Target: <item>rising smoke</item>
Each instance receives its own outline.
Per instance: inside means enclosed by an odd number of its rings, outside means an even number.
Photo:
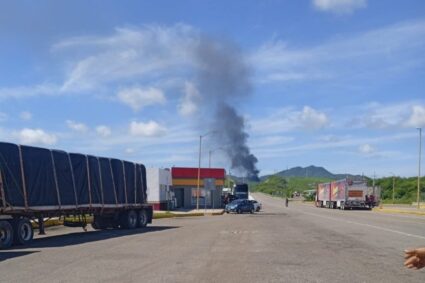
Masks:
[[[201,119],[202,123],[210,129],[216,132],[212,137],[218,145],[224,149],[231,162],[232,169],[235,169],[245,176],[252,180],[258,180],[258,175],[259,171],[256,167],[257,159],[251,152],[247,144],[248,135],[245,130],[245,125],[244,118],[237,111],[235,105],[242,105],[250,95],[252,91],[252,87],[250,79],[250,71],[239,49],[235,46],[227,42],[208,39],[203,38],[197,48],[196,57],[198,65],[197,86],[199,90],[202,115],[204,119]],[[205,113],[211,113],[211,115],[205,115]]]

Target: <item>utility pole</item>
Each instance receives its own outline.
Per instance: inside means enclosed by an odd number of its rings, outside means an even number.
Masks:
[[[395,200],[394,202],[395,196],[394,198],[395,194],[395,177],[393,174],[393,186],[392,190],[393,188],[392,193],[392,202],[394,205]]]
[[[202,135],[200,135],[199,138],[199,151],[198,168],[197,185],[197,194],[196,205],[196,209],[199,210],[199,203],[200,185],[200,178],[201,156],[202,139]]]
[[[419,154],[418,171],[417,189],[417,209],[420,209],[420,186],[421,168],[421,153],[422,135],[422,128],[418,128],[419,132]]]
[[[198,167],[197,186],[197,194],[196,209],[199,210],[199,204],[200,190],[201,164],[202,138],[210,134],[217,132],[217,131],[213,130],[215,131],[210,131],[204,134],[199,136],[199,152]],[[204,201],[206,198],[205,196]]]

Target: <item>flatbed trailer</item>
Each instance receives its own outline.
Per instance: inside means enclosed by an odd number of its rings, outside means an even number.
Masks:
[[[71,226],[80,226],[85,227],[87,223],[86,216],[93,216],[92,226],[96,229],[101,229],[119,228],[132,229],[145,226],[152,221],[153,210],[151,205],[147,204],[146,185],[146,169],[144,165],[117,159],[94,156],[0,142],[0,248],[7,248],[15,244],[27,244],[33,240],[33,230],[31,221],[37,221],[41,233],[44,233],[44,219],[54,217],[68,217],[72,216],[79,221],[63,224]]]

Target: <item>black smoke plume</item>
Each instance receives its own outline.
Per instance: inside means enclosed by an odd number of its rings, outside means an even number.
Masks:
[[[251,152],[247,144],[248,135],[245,130],[245,125],[244,118],[237,111],[233,105],[240,105],[246,102],[252,91],[252,87],[250,77],[250,70],[240,50],[235,46],[227,42],[207,39],[202,39],[197,49],[198,75],[197,85],[201,97],[202,111],[201,115],[213,118],[211,119],[200,119],[208,128],[215,131],[213,137],[217,144],[224,149],[231,162],[232,169],[235,169],[251,180],[258,180],[258,175],[259,171],[256,167],[257,159]],[[203,114],[211,112],[211,116]]]

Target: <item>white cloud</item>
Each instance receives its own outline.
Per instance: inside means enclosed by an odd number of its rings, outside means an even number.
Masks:
[[[293,141],[294,141],[294,137],[289,137],[278,135],[272,135],[270,136],[265,136],[258,139],[254,139],[252,142],[253,144],[252,148],[258,148],[265,147],[276,146],[284,144],[287,144]]]
[[[298,110],[292,107],[288,107],[270,110],[270,115],[260,119],[251,121],[252,132],[259,134],[275,134],[294,131],[305,130],[317,130],[323,128],[329,124],[329,119],[325,113],[308,106],[304,106],[302,110]]]
[[[34,144],[51,145],[55,144],[57,142],[57,138],[56,135],[47,133],[44,130],[40,129],[33,129],[25,128],[18,132],[15,132],[14,135],[19,139],[20,143],[34,145]]]
[[[166,104],[166,99],[162,91],[159,89],[151,87],[149,88],[144,88],[134,87],[130,88],[123,89],[118,92],[117,96],[120,101],[130,107],[135,111],[137,111],[147,106],[157,104]]]
[[[415,127],[425,127],[425,106],[418,105],[414,105],[412,108],[412,112],[409,118],[406,122],[406,126]]]
[[[348,149],[353,147],[357,147],[359,151],[361,147],[367,144],[374,150],[373,145],[380,144],[386,144],[406,139],[409,140],[418,136],[414,132],[412,133],[394,134],[384,136],[372,137],[346,136],[337,141],[331,142],[318,142],[302,144],[292,146],[278,147],[273,147],[261,149],[258,153],[262,157],[271,157],[280,156],[284,155],[288,153],[295,153],[300,152],[304,154],[308,151],[317,151],[330,149],[333,151],[338,148],[343,148]],[[383,152],[378,155],[374,154],[374,156],[382,156]],[[364,149],[368,150],[366,146]]]
[[[148,81],[166,76],[175,71],[192,65],[193,48],[199,40],[199,33],[190,26],[180,24],[169,27],[154,25],[146,25],[141,28],[117,28],[112,35],[106,36],[77,37],[64,40],[54,45],[52,51],[71,52],[78,50],[84,50],[86,55],[74,62],[61,90],[73,92],[92,89],[115,81],[132,81],[136,78],[142,78]]]
[[[394,128],[402,128],[421,127],[425,126],[425,104],[418,101],[406,101],[392,104],[370,103],[365,106],[359,107],[354,111],[345,111],[348,113],[350,112],[363,113],[355,117],[348,123],[349,126],[381,129]]]
[[[309,47],[292,46],[287,42],[278,39],[265,43],[249,55],[250,64],[256,68],[256,81],[260,83],[276,83],[303,82],[307,80],[336,80],[339,84],[343,81],[361,78],[362,82],[375,79],[380,75],[385,74],[381,79],[388,80],[387,74],[395,74],[424,65],[422,60],[418,60],[425,46],[425,20],[398,23],[393,25],[360,33],[342,34],[318,45]]]
[[[318,142],[319,141],[326,142],[330,143],[337,142],[341,141],[343,138],[342,136],[334,135],[325,135],[317,137]]]
[[[6,87],[0,88],[0,100],[11,98],[20,98],[36,96],[43,95],[56,95],[60,93],[60,89],[57,85],[45,83],[41,84],[30,86]]]
[[[24,111],[20,113],[20,118],[25,121],[31,120],[32,118],[32,113],[31,113],[27,111]]]
[[[319,129],[325,127],[328,123],[329,122],[328,118],[325,113],[321,112],[318,111],[308,106],[304,106],[303,110],[302,111],[299,116],[300,121],[302,125],[306,128],[311,129]]]
[[[370,154],[375,152],[375,148],[373,147],[369,144],[362,144],[364,145],[360,145],[358,149],[360,153],[366,154]]]
[[[69,128],[77,132],[79,132],[84,133],[88,131],[88,127],[83,123],[79,123],[71,120],[67,120],[66,123]]]
[[[102,125],[98,126],[97,125],[96,130],[97,134],[103,137],[107,137],[111,135],[112,133],[111,129],[109,127]]]
[[[197,112],[198,110],[198,104],[200,99],[200,95],[198,90],[194,84],[186,81],[184,91],[184,95],[182,99],[180,104],[178,105],[178,109],[179,113],[183,116],[190,116]]]
[[[328,12],[332,12],[338,14],[346,14],[351,13],[355,10],[357,9],[366,7],[368,1],[364,0],[313,0],[313,5],[319,10]]]
[[[132,154],[136,151],[132,148],[126,148],[125,151],[126,154]]]
[[[153,137],[157,137],[165,135],[166,131],[166,128],[154,121],[150,121],[145,123],[144,122],[140,122],[132,121],[130,125],[130,134],[134,136]]]

